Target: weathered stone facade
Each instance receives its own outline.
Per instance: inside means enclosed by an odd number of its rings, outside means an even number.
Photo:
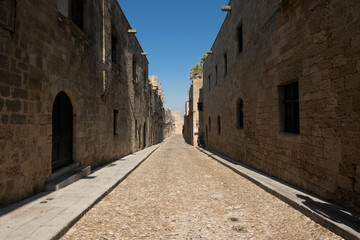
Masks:
[[[360,78],[360,2],[349,0],[317,0],[245,1],[231,0],[229,4],[231,8],[213,45],[212,50],[204,65],[203,110],[203,130],[206,146],[289,183],[302,188],[353,210],[360,212]]]
[[[172,112],[172,115],[174,122],[173,134],[179,135],[177,134],[182,134],[182,131],[184,123],[184,118],[182,117],[180,112]]]
[[[184,137],[187,142],[195,146],[198,146],[199,126],[199,113],[198,109],[199,95],[199,89],[201,89],[203,85],[203,79],[201,78],[195,78],[194,80],[193,78],[189,92],[188,111],[186,111],[186,113],[184,117]]]
[[[54,102],[60,94],[71,103],[68,111],[72,110],[71,136],[71,160],[94,168],[162,140],[161,124],[163,115],[162,98],[148,80],[148,61],[134,34],[128,32],[131,27],[116,0],[87,1],[75,0],[51,0],[47,1],[31,0],[2,0],[0,4],[0,110],[1,117],[0,128],[0,207],[12,203],[41,191],[49,180],[52,173],[52,156],[54,152],[53,140]]]

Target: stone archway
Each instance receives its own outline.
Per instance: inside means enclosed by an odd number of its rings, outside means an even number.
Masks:
[[[56,97],[53,105],[52,118],[52,171],[67,165],[73,161],[73,107],[69,98],[66,93],[62,91]]]

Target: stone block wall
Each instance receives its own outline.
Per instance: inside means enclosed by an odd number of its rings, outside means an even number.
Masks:
[[[198,146],[199,126],[199,113],[198,108],[199,96],[199,92],[203,85],[203,79],[201,78],[197,78],[192,80],[191,86],[189,92],[189,111],[184,117],[184,137],[187,142],[195,146]]]
[[[360,2],[348,0],[333,0],[243,1],[231,0],[229,4],[231,8],[216,39],[212,48],[213,54],[209,55],[204,65],[203,110],[202,128],[206,144],[210,148],[243,162],[250,166],[351,209],[360,212],[359,170],[360,116],[359,100],[360,96],[360,13]],[[300,130],[298,134],[284,132],[283,93],[284,86],[298,81],[299,89],[299,112]],[[238,127],[238,102],[243,100],[243,127]],[[242,49],[239,42],[239,31],[242,27]],[[227,60],[227,74],[225,70],[225,56]]]
[[[17,11],[14,15],[8,14],[6,19],[0,19],[0,207],[13,203],[43,190],[52,173],[52,114],[54,101],[59,92],[65,92],[71,102],[73,110],[73,161],[78,162],[82,165],[90,165],[94,168],[159,141],[162,137],[161,133],[151,132],[160,113],[151,112],[149,101],[157,96],[148,80],[148,62],[136,37],[128,32],[131,27],[116,0],[97,1],[93,0],[84,1],[83,27],[79,27],[71,19],[66,0],[60,0],[27,0],[19,1],[5,0],[0,2],[0,12]],[[112,36],[115,31],[119,39],[116,55],[120,57],[116,65],[112,59]],[[136,74],[139,79],[132,79],[132,58],[136,57]],[[118,134],[114,135],[114,110],[118,111],[116,125]],[[11,20],[15,22],[13,28]]]

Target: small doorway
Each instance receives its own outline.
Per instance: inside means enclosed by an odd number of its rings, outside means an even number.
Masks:
[[[71,102],[67,95],[63,92],[60,92],[56,97],[53,107],[52,118],[52,169],[53,171],[66,165],[72,162],[73,160],[73,110]]]

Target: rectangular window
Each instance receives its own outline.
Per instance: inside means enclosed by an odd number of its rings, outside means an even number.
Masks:
[[[135,120],[135,139],[137,139],[137,127],[138,129],[137,124],[137,120]]]
[[[284,130],[285,132],[294,133],[300,133],[299,124],[299,91],[298,82],[294,82],[283,87],[283,95],[284,119]]]
[[[224,56],[224,75],[227,75],[228,68],[227,70],[228,67],[228,63],[227,65],[228,60],[227,57],[227,53],[225,53]]]
[[[208,78],[209,90],[211,89],[211,78],[209,74]]]
[[[75,25],[76,25],[82,30],[83,30],[84,24],[84,4],[83,0],[71,0],[71,6],[70,13],[71,18]]]
[[[111,56],[112,62],[117,63],[118,63],[117,58],[117,53],[118,43],[118,39],[116,35],[114,33],[111,38],[111,48],[112,46]]]
[[[237,31],[238,39],[238,52],[241,53],[243,49],[243,26],[241,25],[242,26],[238,27]]]
[[[203,103],[202,102],[198,102],[198,111],[201,111],[199,112],[203,111]]]
[[[0,26],[11,32],[14,32],[15,30],[15,20],[16,14],[15,16],[16,8],[16,1],[14,0],[0,0]]]
[[[113,132],[114,136],[118,135],[117,122],[118,114],[118,110],[114,110],[113,113]]]

